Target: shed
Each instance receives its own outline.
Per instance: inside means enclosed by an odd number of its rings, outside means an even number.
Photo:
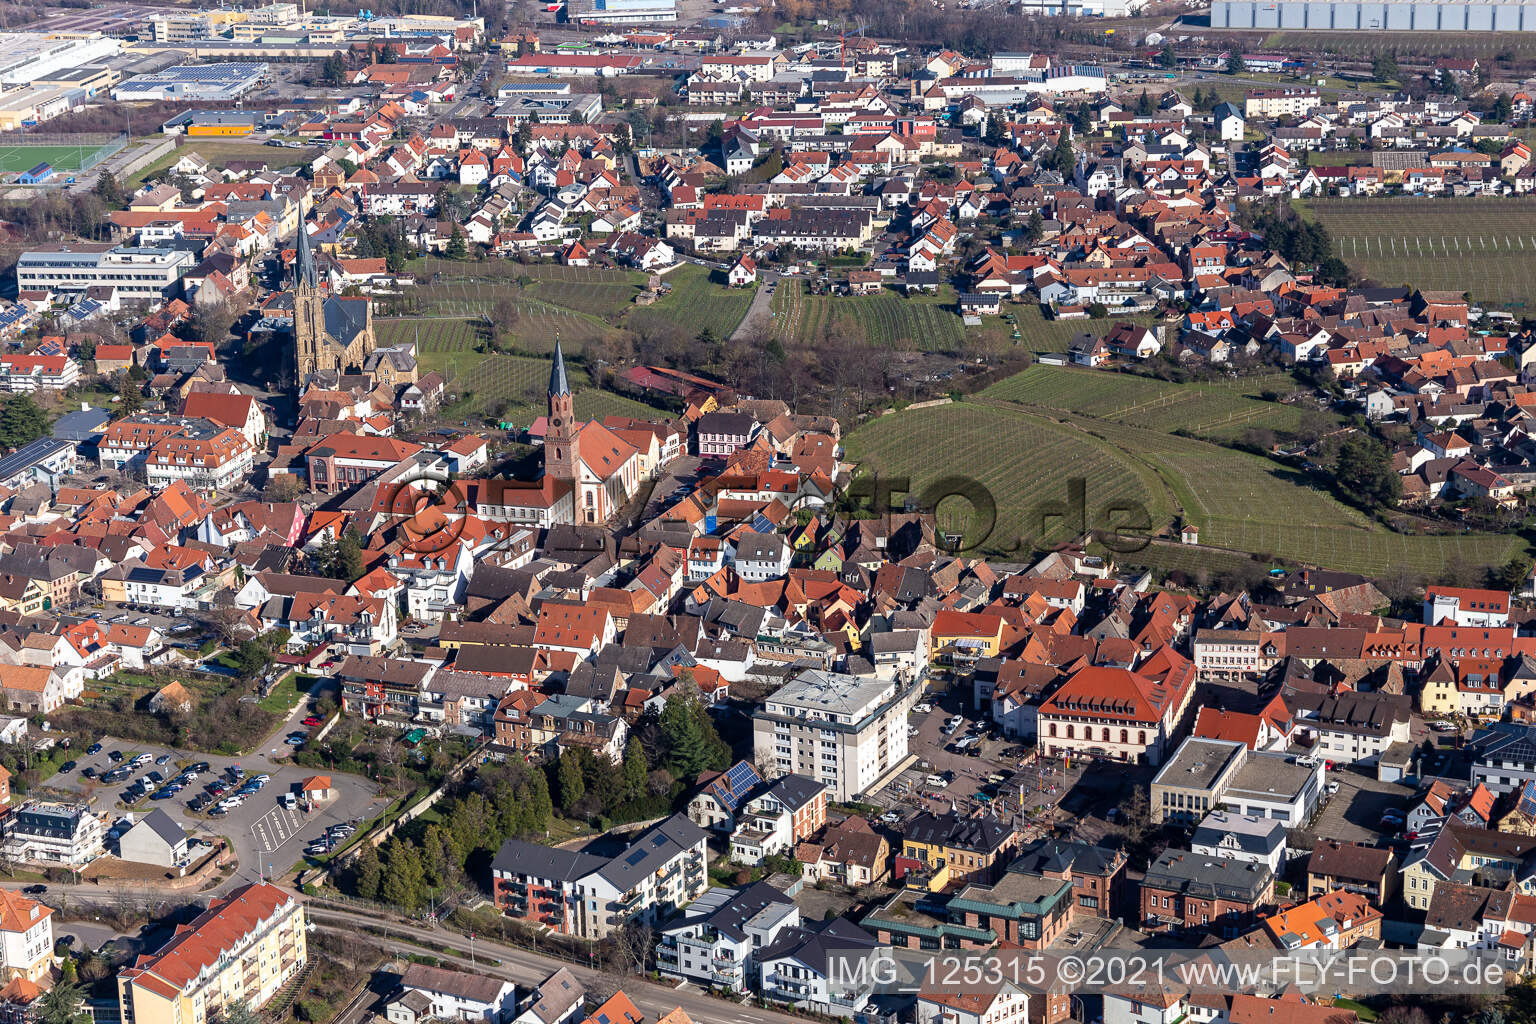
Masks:
[[[42,162],[20,175],[18,179],[19,183],[25,185],[42,184],[51,178],[54,172],[50,163]]]
[[[326,775],[318,775],[304,779],[300,785],[300,791],[303,798],[314,803],[321,803],[329,801],[334,795],[331,776]]]

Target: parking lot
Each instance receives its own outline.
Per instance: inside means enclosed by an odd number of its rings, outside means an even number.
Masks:
[[[373,784],[358,776],[330,773],[332,797],[309,812],[281,807],[281,796],[297,792],[302,781],[316,774],[315,770],[292,765],[268,752],[236,757],[210,755],[102,737],[100,752],[81,755],[72,771],[54,776],[46,785],[58,795],[89,802],[94,810],[115,822],[131,812],[136,819],[157,808],[165,811],[192,835],[227,837],[239,859],[238,877],[244,878],[285,871],[303,858],[306,845],[322,836],[331,825],[372,818],[386,802]],[[209,814],[217,804],[211,800],[199,814],[188,805],[236,764],[244,770],[246,780],[265,774],[269,781],[222,814]],[[153,800],[146,794],[130,805],[123,801],[132,781],[158,771],[161,784],[185,768],[202,762],[209,768],[172,797]],[[109,785],[84,776],[83,771],[93,767],[98,774],[146,754],[150,758],[132,772],[130,777]],[[114,750],[123,756],[119,763],[109,759]],[[236,784],[224,797],[239,789]]]
[[[1351,766],[1337,766],[1327,776],[1330,783],[1338,782],[1339,791],[1327,799],[1316,819],[1309,829],[1313,834],[1343,841],[1374,845],[1378,838],[1378,826],[1384,812],[1390,809],[1406,810],[1414,790],[1405,784],[1377,781],[1373,769],[1357,769]]]
[[[944,813],[953,807],[962,812],[990,806],[1000,815],[1022,814],[1045,824],[1057,802],[1063,799],[1082,774],[1082,766],[1065,767],[1058,759],[1036,760],[1033,745],[983,729],[980,714],[969,709],[969,693],[957,685],[946,691],[933,691],[909,716],[909,750],[916,760],[870,800],[903,820],[921,811]],[[946,724],[958,715],[962,720],[952,732],[946,732]],[[957,742],[966,746],[962,752],[955,749]]]

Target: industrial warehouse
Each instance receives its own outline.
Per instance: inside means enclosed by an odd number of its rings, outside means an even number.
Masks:
[[[1446,2],[1407,0],[1328,2],[1324,0],[1277,2],[1258,0],[1214,0],[1211,17],[1212,28],[1251,29],[1480,32],[1489,31],[1536,31],[1536,2],[1521,0],[1465,2]]]

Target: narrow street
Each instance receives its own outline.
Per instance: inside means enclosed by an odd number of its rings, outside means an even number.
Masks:
[[[738,341],[746,339],[760,323],[765,329],[771,322],[772,314],[771,304],[773,285],[780,275],[763,270],[759,275],[761,279],[750,304],[740,323],[731,335],[731,340]]]

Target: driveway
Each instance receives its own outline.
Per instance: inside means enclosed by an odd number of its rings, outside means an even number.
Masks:
[[[99,754],[79,758],[76,771],[48,779],[48,788],[92,805],[93,810],[116,821],[132,813],[136,820],[156,808],[163,809],[193,836],[227,838],[239,861],[234,877],[223,887],[285,872],[304,859],[304,847],[335,823],[371,819],[387,803],[372,782],[355,775],[330,772],[334,797],[310,813],[284,810],[277,801],[282,794],[296,791],[301,781],[318,772],[288,763],[284,745],[275,753],[270,750],[238,757],[205,754],[102,737]],[[123,802],[131,779],[107,786],[80,774],[89,765],[100,772],[113,765],[108,756],[115,749],[124,755],[123,764],[140,752],[169,759],[163,766],[152,760],[133,773],[134,778],[156,770],[169,780],[183,767],[203,760],[211,768],[179,793],[163,801],[144,798],[132,805]],[[265,773],[271,781],[222,816],[191,811],[187,804],[223,775],[227,768],[239,764],[250,778]]]
[[[759,325],[765,327],[772,321],[771,299],[774,288],[779,275],[768,271],[760,271],[761,283],[754,293],[753,298],[742,320],[730,337],[732,341],[739,341],[747,339]]]

